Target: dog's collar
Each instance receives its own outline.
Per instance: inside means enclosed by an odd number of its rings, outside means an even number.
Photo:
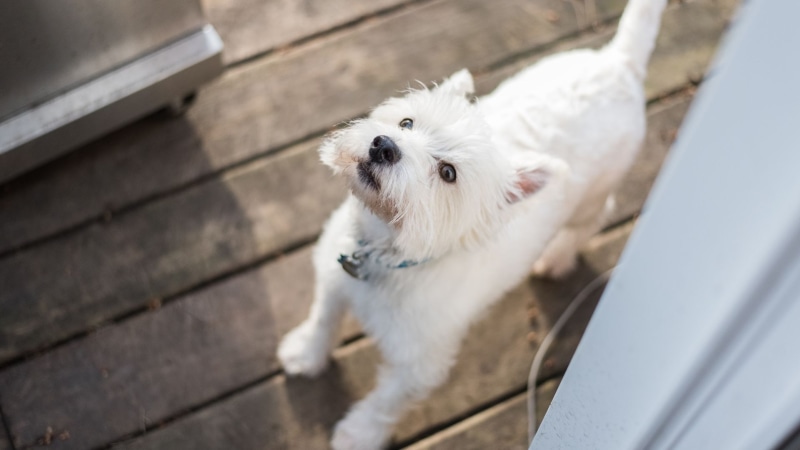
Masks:
[[[409,268],[428,262],[430,257],[422,260],[404,259],[398,260],[396,253],[393,249],[376,247],[367,241],[363,240],[359,240],[357,244],[359,248],[350,255],[345,254],[341,254],[337,260],[347,274],[359,280],[367,280],[370,274],[376,271],[385,271]]]

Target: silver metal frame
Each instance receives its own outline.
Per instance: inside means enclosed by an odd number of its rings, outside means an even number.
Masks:
[[[43,103],[26,110],[0,123],[0,183],[45,162],[71,149],[165,105],[174,99],[185,96],[202,84],[222,72],[221,54],[223,46],[222,41],[212,26],[206,25],[201,29],[168,45],[74,88]]]

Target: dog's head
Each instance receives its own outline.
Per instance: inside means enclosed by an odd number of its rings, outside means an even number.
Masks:
[[[391,98],[372,111],[368,118],[354,121],[346,128],[332,134],[320,148],[321,160],[337,173],[345,176],[354,194],[377,216],[393,227],[396,233],[394,245],[406,255],[419,258],[433,257],[456,248],[478,244],[493,235],[508,217],[507,211],[510,206],[530,196],[543,187],[551,176],[554,160],[532,153],[523,159],[513,161],[493,144],[490,130],[480,111],[480,106],[467,100],[474,90],[472,75],[466,70],[461,70],[433,89],[411,90],[403,98]]]

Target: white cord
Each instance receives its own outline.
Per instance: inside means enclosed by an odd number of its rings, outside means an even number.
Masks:
[[[547,351],[555,338],[560,332],[577,309],[589,296],[593,291],[603,283],[607,282],[611,274],[615,268],[612,268],[599,275],[579,292],[572,300],[545,337],[536,352],[532,364],[528,379],[528,384],[527,397],[528,403],[528,417],[529,425],[528,429],[529,443],[532,442],[537,430],[536,403],[536,383],[540,369]]]

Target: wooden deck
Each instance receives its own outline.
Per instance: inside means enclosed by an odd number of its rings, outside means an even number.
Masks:
[[[570,2],[559,0],[310,0],[204,0],[208,16],[226,41],[226,74],[200,91],[197,102],[184,117],[149,116],[0,189],[0,450],[47,446],[62,449],[132,448],[139,449],[326,449],[331,427],[351,403],[371,389],[378,354],[351,319],[345,326],[333,367],[317,380],[286,379],[275,358],[277,340],[306,314],[312,291],[310,248],[325,218],[342,199],[346,191],[317,160],[319,138],[335,124],[364,114],[370,107],[407,86],[409,80],[437,80],[464,66],[474,71],[480,93],[489,92],[502,78],[548,54],[577,46],[600,46],[610,38],[626,0],[596,0],[598,26],[588,27],[577,18]],[[578,273],[559,283],[530,279],[520,285],[471,331],[448,383],[407,415],[397,428],[393,447],[420,449],[526,449],[525,393],[527,372],[537,344],[574,295],[591,279],[614,264],[738,0],[697,0],[673,5],[667,10],[647,83],[649,126],[645,148],[618,194],[618,206],[605,231],[591,242]],[[588,303],[561,336],[546,361],[537,391],[543,415],[594,306]]]

